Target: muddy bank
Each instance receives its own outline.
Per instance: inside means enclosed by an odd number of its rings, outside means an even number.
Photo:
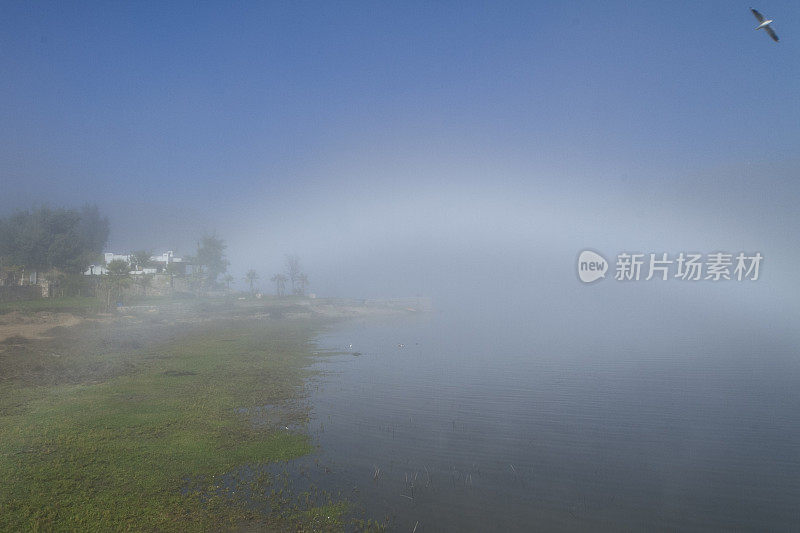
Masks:
[[[48,337],[47,332],[56,327],[70,327],[81,323],[84,319],[70,313],[58,312],[40,312],[32,314],[24,314],[16,311],[0,315],[0,343],[11,337],[22,337],[30,339],[39,339]]]
[[[278,323],[326,322],[359,317],[400,315],[419,311],[411,306],[339,300],[285,298],[269,300],[209,300],[165,301],[120,307],[109,313],[99,313],[81,316],[72,313],[43,311],[33,313],[11,312],[0,315],[0,383],[16,383],[28,385],[51,385],[69,383],[97,383],[135,370],[138,365],[159,357],[159,344],[201,333],[211,327],[228,327],[239,325],[250,327]]]
[[[0,477],[10,482],[6,491],[0,491],[0,530],[43,529],[128,529],[170,531],[237,529],[297,530],[363,530],[380,525],[352,515],[346,495],[295,493],[265,468],[312,452],[313,445],[307,431],[309,407],[305,400],[315,337],[330,323],[351,317],[388,316],[420,312],[407,303],[287,299],[240,300],[233,299],[143,302],[102,314],[77,315],[55,311],[15,312],[0,315],[4,336],[0,343],[0,428]],[[244,467],[263,473],[256,478],[231,478]],[[253,505],[257,494],[269,505]],[[230,491],[221,490],[221,479]]]
[[[348,300],[344,299],[269,298],[261,300],[210,299],[186,300],[164,300],[140,303],[119,307],[108,313],[93,313],[82,315],[69,312],[46,311],[26,312],[14,310],[0,315],[0,344],[11,338],[22,338],[30,340],[50,339],[64,328],[85,324],[106,325],[128,325],[145,322],[154,325],[188,325],[223,319],[305,319],[309,318],[336,319],[414,313],[430,310],[430,301],[422,298],[383,300]]]

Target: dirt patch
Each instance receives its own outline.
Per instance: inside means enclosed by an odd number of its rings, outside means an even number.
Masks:
[[[69,313],[40,312],[33,314],[24,314],[17,312],[13,312],[0,315],[0,343],[10,338],[21,337],[28,339],[38,339],[51,338],[46,332],[57,327],[70,327],[82,323],[85,319]]]
[[[0,340],[0,345],[5,346],[13,346],[24,345],[27,340],[29,340],[24,337],[19,335],[12,335]]]

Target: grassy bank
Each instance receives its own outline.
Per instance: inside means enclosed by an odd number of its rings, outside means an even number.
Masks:
[[[0,314],[11,312],[28,313],[34,313],[42,311],[61,312],[70,312],[82,315],[89,315],[107,310],[105,301],[101,298],[90,296],[69,296],[56,298],[43,298],[31,300],[0,302]],[[196,300],[192,297],[156,296],[130,296],[125,299],[125,305],[161,305],[172,302],[183,302]]]
[[[71,351],[51,345],[29,345],[19,338],[0,352],[0,371],[33,356],[38,359],[30,373],[0,381],[0,530],[62,529],[77,530],[205,530],[256,524],[266,529],[340,529],[346,504],[332,500],[303,507],[277,502],[270,479],[248,480],[247,492],[271,498],[271,510],[266,514],[247,498],[237,499],[215,489],[217,478],[241,465],[269,463],[299,456],[312,450],[306,433],[285,429],[295,423],[303,423],[308,413],[295,400],[300,399],[309,356],[309,342],[319,324],[314,321],[242,321],[208,324],[167,340],[148,341],[150,328],[137,329],[138,342],[119,349],[108,345],[109,332],[84,329],[80,338],[66,341]],[[291,406],[280,410],[281,418],[255,424],[249,414],[255,406]]]
[[[100,299],[93,297],[85,296],[77,297],[51,298],[45,298],[33,300],[6,302],[0,302],[0,314],[15,311],[23,313],[30,313],[42,311],[58,311],[71,312],[80,314],[95,313],[104,309],[104,303]]]

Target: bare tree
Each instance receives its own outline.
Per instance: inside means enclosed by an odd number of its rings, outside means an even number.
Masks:
[[[299,255],[293,254],[288,254],[285,259],[287,272],[291,285],[293,294],[297,294],[297,283],[302,272]]]

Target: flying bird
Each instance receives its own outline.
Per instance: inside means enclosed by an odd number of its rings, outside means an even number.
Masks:
[[[751,8],[751,11],[756,18],[759,22],[759,25],[754,29],[764,29],[775,42],[779,41],[778,37],[771,27],[770,25],[773,21],[772,19],[766,20],[762,14],[755,9]]]

